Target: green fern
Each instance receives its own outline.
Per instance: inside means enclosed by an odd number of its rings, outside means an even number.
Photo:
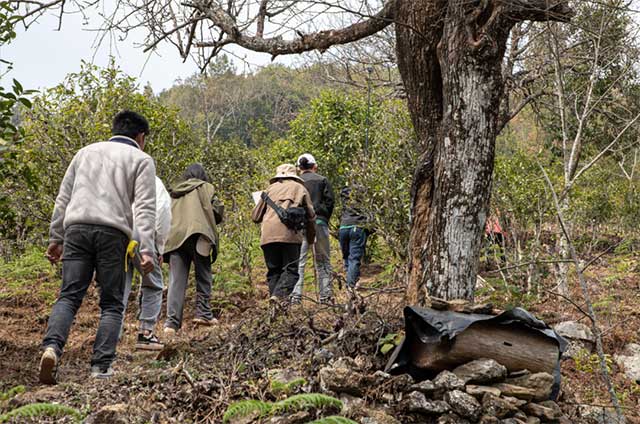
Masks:
[[[223,422],[227,423],[234,419],[245,417],[255,412],[259,412],[259,418],[270,414],[274,404],[256,400],[242,400],[234,403],[229,406],[223,417]]]
[[[286,412],[290,412],[309,409],[322,409],[332,407],[337,409],[341,409],[343,404],[340,400],[323,394],[315,393],[311,393],[307,394],[303,394],[295,395],[278,402],[273,405],[273,413]]]
[[[3,423],[15,418],[21,417],[26,418],[34,418],[40,416],[58,417],[63,416],[73,416],[77,422],[81,421],[83,417],[82,413],[76,409],[64,405],[45,403],[35,403],[33,404],[26,405],[8,412],[0,416],[0,423]]]
[[[358,423],[354,421],[344,417],[338,416],[329,416],[331,417],[320,418],[322,419],[315,420],[307,424],[358,424]]]
[[[227,423],[235,419],[246,417],[257,412],[259,417],[263,417],[272,416],[278,413],[289,412],[294,412],[309,409],[323,409],[331,407],[338,409],[342,409],[342,402],[335,398],[325,395],[317,393],[295,395],[275,403],[256,400],[244,400],[231,404],[223,416],[223,422]]]
[[[14,387],[5,392],[0,393],[0,401],[4,401],[12,398],[19,394],[24,393],[26,390],[25,386],[20,385],[15,387]]]
[[[288,395],[294,391],[299,387],[308,383],[304,378],[299,378],[292,381],[285,383],[275,380],[271,381],[270,385],[272,393],[276,396],[283,393]]]

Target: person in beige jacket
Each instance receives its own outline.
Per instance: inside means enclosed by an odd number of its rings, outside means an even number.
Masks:
[[[167,315],[164,331],[165,335],[172,336],[182,325],[184,303],[190,266],[193,261],[195,269],[196,287],[196,309],[193,323],[197,325],[211,325],[216,322],[210,307],[210,300],[212,285],[212,275],[211,266],[217,257],[219,244],[217,226],[222,222],[224,209],[215,194],[215,190],[201,164],[191,164],[182,176],[182,182],[171,188],[171,227],[164,251],[168,254],[171,276],[167,298]]]
[[[252,212],[252,220],[257,223],[261,223],[261,237],[260,244],[263,251],[266,265],[268,269],[267,278],[270,296],[283,301],[287,301],[299,277],[298,264],[303,237],[303,231],[294,231],[282,223],[276,211],[261,198]],[[294,207],[303,207],[306,212],[306,236],[309,243],[313,243],[315,236],[314,222],[316,217],[310,195],[305,187],[302,179],[298,177],[295,166],[290,164],[279,165],[276,174],[270,181],[270,186],[264,191],[274,203],[285,210]]]

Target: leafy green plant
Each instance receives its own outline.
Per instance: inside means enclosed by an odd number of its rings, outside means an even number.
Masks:
[[[584,349],[580,349],[577,354],[574,358],[575,365],[577,370],[588,373],[592,373],[596,372],[600,370],[600,362],[599,358],[597,354],[591,354]],[[605,361],[608,371],[611,372],[611,367],[613,363],[613,360],[610,354],[605,354]]]
[[[270,383],[271,392],[277,396],[281,394],[285,394],[288,395],[307,383],[306,379],[302,378],[298,378],[286,383],[276,380],[272,380]]]
[[[259,417],[264,417],[286,412],[292,412],[309,409],[321,409],[330,408],[341,409],[343,405],[341,401],[333,397],[317,393],[302,394],[295,395],[278,402],[267,402],[256,400],[244,400],[231,404],[223,416],[223,422],[227,423],[233,420],[255,414]]]
[[[403,335],[399,333],[389,333],[380,339],[378,343],[380,350],[381,354],[386,354],[392,350],[396,347],[401,343],[403,339]]]
[[[84,416],[79,410],[63,405],[47,403],[35,403],[33,404],[25,405],[1,415],[0,416],[0,423],[3,423],[15,418],[33,418],[42,416],[53,417],[58,417],[69,416],[73,417],[76,422],[80,422]]]
[[[0,401],[4,401],[12,398],[19,394],[24,393],[26,390],[25,386],[21,385],[19,385],[10,389],[5,392],[0,393]]]

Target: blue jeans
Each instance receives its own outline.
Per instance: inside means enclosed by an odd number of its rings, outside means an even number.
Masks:
[[[128,238],[125,234],[114,228],[98,225],[79,224],[70,226],[65,230],[62,264],[62,287],[58,298],[52,309],[42,347],[53,347],[57,354],[61,356],[78,309],[83,300],[95,270],[97,283],[100,288],[100,319],[93,349],[92,366],[99,366],[105,370],[115,359],[124,306],[123,297],[125,286],[125,275],[124,264]]]
[[[355,287],[360,275],[360,267],[362,258],[364,257],[367,234],[366,230],[360,227],[354,226],[340,228],[339,233],[339,238],[346,275],[346,282],[349,287]]]

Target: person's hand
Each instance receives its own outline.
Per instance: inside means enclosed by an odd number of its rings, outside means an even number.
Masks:
[[[145,275],[149,274],[154,268],[153,257],[148,254],[145,253],[141,254],[141,265],[140,263],[141,268]]]
[[[63,246],[64,245],[53,242],[51,243],[50,243],[48,247],[45,255],[52,265],[60,261],[63,251]]]

